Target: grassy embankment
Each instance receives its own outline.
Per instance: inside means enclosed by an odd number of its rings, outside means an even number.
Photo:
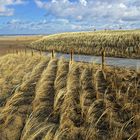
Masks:
[[[30,47],[39,50],[46,51],[50,51],[54,50],[58,52],[60,52],[69,53],[71,49],[74,49],[74,52],[78,54],[97,55],[101,55],[101,50],[104,49],[105,49],[106,53],[106,56],[116,57],[135,58],[140,58],[140,30],[131,30],[129,31],[106,31],[88,32],[70,33],[66,33],[51,35],[44,37],[32,43]]]
[[[106,66],[103,72],[99,65],[74,62],[70,62],[60,59],[46,57],[35,54],[33,56],[30,54],[11,54],[0,57],[0,139],[3,140],[127,140],[125,139],[134,140],[140,137],[140,73],[130,70],[108,67]]]

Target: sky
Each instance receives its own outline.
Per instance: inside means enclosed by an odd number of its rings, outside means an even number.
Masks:
[[[93,31],[94,29],[101,30],[107,29],[116,30],[120,28],[125,29],[140,29],[140,0],[0,0],[0,34],[50,34],[63,32],[86,31]]]

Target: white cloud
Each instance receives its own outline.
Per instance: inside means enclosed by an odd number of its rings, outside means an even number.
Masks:
[[[85,21],[88,23],[92,23],[92,25],[99,25],[103,24],[105,25],[118,24],[122,24],[118,21],[122,21],[126,23],[124,25],[131,21],[136,22],[140,22],[140,5],[138,6],[135,4],[140,2],[138,1],[140,0],[134,0],[132,3],[132,0],[87,0],[79,0],[75,1],[67,0],[53,0],[47,1],[39,0],[35,0],[36,3],[38,7],[46,9],[48,15],[50,14],[56,17],[57,18],[62,18],[69,19],[72,21]]]
[[[126,29],[129,28],[140,28],[140,0],[34,0],[38,8],[45,9],[46,11],[46,17],[44,19],[37,21],[27,21],[16,19],[10,20],[12,21],[7,22],[7,26],[3,24],[4,29],[11,29],[11,31],[15,31],[16,29],[21,31],[25,31],[33,33],[33,32],[52,33],[70,31],[76,31],[93,30],[94,28],[99,29],[109,28],[110,29],[118,29],[121,25],[121,27]],[[13,15],[14,11],[14,7],[13,9],[12,6],[20,4],[22,4],[27,1],[29,2],[31,0],[0,0],[0,16],[9,16]]]
[[[36,3],[38,7],[43,8],[44,5],[42,4],[44,3],[39,0],[35,0],[35,4]],[[53,2],[53,1],[52,0],[52,2]]]
[[[87,6],[87,1],[85,0],[79,0],[82,5]]]
[[[26,31],[25,33],[29,32],[32,33],[54,33],[70,31],[76,31],[74,30],[79,31],[88,30],[92,30],[95,28],[92,26],[90,26],[83,23],[71,22],[69,20],[65,19],[56,19],[54,18],[50,20],[46,19],[45,19],[38,21],[28,21],[17,19],[13,19],[9,21],[3,25],[3,29],[7,29],[12,31],[13,32],[18,31],[23,32],[21,31]]]
[[[0,16],[10,16],[14,14],[14,8],[12,8],[10,7],[9,9],[9,6],[22,4],[26,1],[24,0],[0,0]]]
[[[80,25],[71,25],[72,29],[76,30],[75,29],[77,30],[82,29],[82,26]]]
[[[17,19],[13,19],[7,23],[11,24],[15,24],[20,22],[21,21]]]
[[[8,8],[4,7],[6,6],[1,6],[0,4],[0,16],[9,16],[13,15],[14,11],[14,9]]]
[[[127,8],[127,6],[125,4],[121,3],[120,4],[120,8],[128,9]]]

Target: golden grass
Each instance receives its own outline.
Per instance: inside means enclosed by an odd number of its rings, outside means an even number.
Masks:
[[[75,140],[123,140],[127,139],[132,140],[138,139],[140,135],[140,73],[135,71],[122,68],[115,68],[106,66],[103,72],[99,65],[77,62],[69,62],[63,59],[59,60],[55,58],[46,57],[35,54],[32,57],[31,53],[16,55],[18,54],[10,54],[0,58],[0,140]]]
[[[30,47],[39,50],[46,51],[50,51],[54,50],[58,52],[70,53],[70,49],[74,49],[74,52],[78,54],[97,55],[101,55],[101,50],[104,49],[105,49],[106,53],[106,56],[119,57],[136,58],[140,58],[140,31],[138,30],[133,30],[131,31],[106,31],[90,32],[86,32],[68,33],[56,34],[47,36],[40,39],[31,43]]]

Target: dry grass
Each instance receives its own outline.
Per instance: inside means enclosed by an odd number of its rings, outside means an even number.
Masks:
[[[32,57],[29,53],[17,55],[18,54],[10,54],[0,58],[0,140],[119,140],[137,140],[140,136],[140,73],[135,71],[122,68],[105,67],[104,71],[101,70],[100,66],[96,66],[95,64],[91,64],[79,62],[69,62],[63,59],[59,60],[55,58],[46,57],[35,54]]]
[[[105,49],[106,53],[106,56],[117,57],[137,58],[140,58],[140,31],[138,30],[133,30],[131,31],[107,31],[89,32],[69,33],[64,33],[60,34],[52,35],[47,36],[32,43],[30,47],[39,50],[46,51],[50,51],[54,50],[58,52],[60,52],[69,53],[71,49],[74,49],[74,52],[78,54],[98,55],[101,55],[101,50],[104,49]]]

